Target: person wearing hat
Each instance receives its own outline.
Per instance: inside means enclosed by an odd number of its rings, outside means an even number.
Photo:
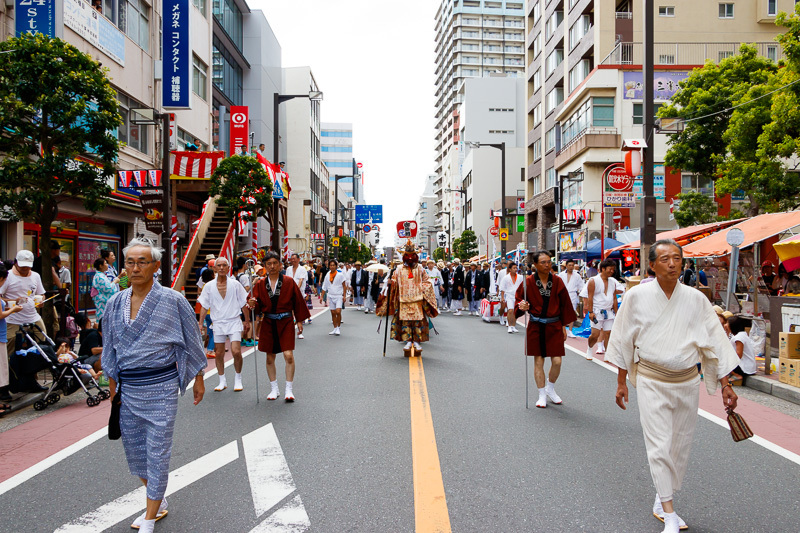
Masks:
[[[45,292],[40,275],[32,270],[34,263],[34,254],[28,250],[20,250],[16,256],[14,266],[9,272],[5,283],[0,288],[0,297],[9,304],[21,306],[21,310],[7,317],[7,352],[12,355],[16,349],[15,344],[16,334],[20,329],[21,325],[35,323],[44,333],[45,325],[37,310],[37,305],[43,301]],[[32,378],[19,385],[28,390],[34,391],[45,390]]]
[[[200,289],[202,289],[202,285],[200,284],[202,279],[202,272],[209,268],[213,268],[213,263],[210,262],[215,260],[214,254],[207,254],[205,258],[206,263],[204,265],[197,269],[196,274],[196,281]]]
[[[353,296],[355,305],[358,306],[358,310],[361,311],[364,309],[364,299],[366,295],[369,281],[367,273],[362,268],[362,264],[360,261],[356,261],[350,275],[350,291]]]

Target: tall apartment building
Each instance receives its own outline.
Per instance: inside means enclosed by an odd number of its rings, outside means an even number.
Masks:
[[[443,228],[457,237],[464,228],[462,215],[463,201],[460,194],[449,193],[445,190],[459,188],[463,178],[461,171],[465,148],[460,137],[460,105],[463,100],[458,91],[465,79],[502,74],[512,77],[522,77],[525,69],[525,26],[523,2],[506,0],[442,0],[435,16],[435,109],[435,161],[434,170],[437,177],[434,187],[437,213],[451,212],[455,227],[448,227],[450,216],[442,216]]]
[[[436,238],[437,228],[434,209],[435,205],[436,197],[434,190],[434,184],[436,181],[436,175],[430,175],[426,178],[424,191],[419,199],[414,219],[417,224],[417,236],[415,240],[418,247],[422,246],[425,253],[429,255],[437,248]]]
[[[526,220],[529,248],[557,249],[556,235],[552,230],[562,216],[574,219],[576,214],[585,213],[588,219],[571,228],[588,231],[589,240],[600,236],[602,172],[609,164],[623,161],[620,149],[622,138],[642,138],[642,3],[629,0],[530,0],[527,5],[527,170]],[[701,66],[709,59],[716,62],[737,53],[740,42],[757,43],[761,55],[777,61],[782,54],[774,39],[782,30],[774,25],[778,10],[791,11],[795,4],[790,0],[745,0],[710,2],[671,0],[655,5],[655,108],[668,101],[692,68]],[[676,227],[669,219],[669,201],[682,191],[697,190],[713,196],[713,183],[663,165],[667,136],[658,134],[649,143],[654,152],[658,231]],[[607,235],[611,232],[613,215],[620,218],[615,228],[640,227],[638,207],[606,209]],[[564,181],[563,201],[557,204],[560,183],[571,172],[582,173],[583,181]],[[721,210],[730,209],[731,198],[722,198]],[[641,181],[634,184],[634,192],[641,195]]]
[[[360,178],[347,177],[339,179],[337,188],[335,176],[359,176],[360,172],[353,152],[353,123],[337,123],[327,122],[322,124],[321,134],[322,138],[322,158],[329,171],[329,189],[331,193],[330,202],[332,206],[336,201],[335,189],[339,189],[338,204],[338,219],[340,227],[344,228],[345,234],[349,236],[351,232],[360,242],[367,242],[366,235],[355,225],[355,205],[364,204],[364,187]],[[334,222],[335,216],[331,211],[330,224]]]

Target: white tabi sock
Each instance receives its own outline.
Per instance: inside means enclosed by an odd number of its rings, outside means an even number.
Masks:
[[[152,519],[153,520],[143,520],[139,529],[139,533],[153,533],[156,520]]]
[[[239,391],[243,389],[242,382],[242,374],[240,373],[235,373],[235,381],[234,390],[235,390]]]
[[[276,380],[270,382],[271,387],[271,391],[267,398],[269,400],[274,400],[278,398],[279,394],[278,381]]]
[[[547,407],[546,392],[546,388],[540,388],[538,389],[539,393],[539,397],[537,402],[536,403],[536,407],[542,408],[546,408]]]
[[[664,524],[665,526],[662,533],[679,533],[680,529],[680,524],[678,515],[675,512],[669,513],[664,512]]]
[[[227,387],[227,383],[226,378],[224,375],[220,375],[219,378],[219,383],[215,390],[221,391]]]

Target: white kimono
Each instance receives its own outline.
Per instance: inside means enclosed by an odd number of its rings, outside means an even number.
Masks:
[[[577,308],[579,301],[579,295],[585,284],[578,272],[574,270],[568,278],[568,273],[565,271],[558,274],[564,282],[567,289],[574,308]]]
[[[214,333],[218,335],[229,335],[243,331],[243,324],[240,316],[242,307],[247,304],[247,292],[241,284],[234,278],[228,276],[226,295],[224,301],[219,292],[216,279],[205,284],[198,300],[202,307],[209,310],[213,321]]]
[[[292,266],[289,266],[286,270],[286,275],[292,278],[295,282],[300,290],[301,294],[305,295],[305,286],[307,282],[308,276],[308,272],[303,266],[299,265],[296,269]]]

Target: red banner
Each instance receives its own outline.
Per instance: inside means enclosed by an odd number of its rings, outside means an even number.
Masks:
[[[230,113],[230,155],[243,155],[247,153],[249,149],[249,112],[247,106],[231,106]],[[242,154],[242,147],[244,147],[244,154]]]

